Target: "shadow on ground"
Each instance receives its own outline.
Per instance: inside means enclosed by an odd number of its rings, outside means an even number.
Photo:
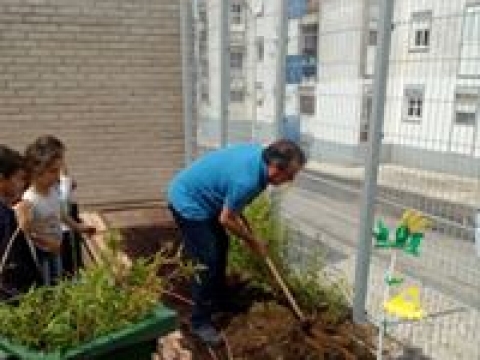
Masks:
[[[432,360],[434,359],[424,354],[422,349],[417,347],[405,347],[403,350],[403,354],[394,358],[394,360]]]

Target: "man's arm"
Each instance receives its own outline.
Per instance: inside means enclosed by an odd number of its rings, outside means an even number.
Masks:
[[[235,213],[229,209],[224,207],[219,217],[219,221],[227,230],[243,240],[245,243],[251,250],[260,255],[265,256],[267,252],[265,244],[259,240],[255,237],[248,222],[243,215]]]

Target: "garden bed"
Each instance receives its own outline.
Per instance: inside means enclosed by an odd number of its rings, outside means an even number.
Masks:
[[[243,283],[234,278],[231,285],[238,288],[231,292],[235,298],[235,302],[244,310],[235,314],[221,314],[214,319],[217,326],[221,329],[225,339],[225,346],[215,349],[210,349],[196,340],[190,333],[189,318],[191,307],[188,292],[188,284],[180,282],[164,296],[167,305],[178,312],[182,337],[181,347],[189,352],[194,360],[213,359],[231,359],[260,360],[279,359],[287,360],[320,359],[375,359],[373,342],[376,331],[373,326],[362,326],[354,325],[348,313],[332,322],[331,315],[328,311],[317,313],[310,329],[306,331],[295,317],[280,293],[267,291]],[[128,219],[138,219],[139,217],[132,214],[135,210],[103,214],[109,225],[120,229],[126,235],[124,249],[129,257],[135,257],[157,251],[177,241],[178,234],[174,229],[173,222],[168,213],[157,209],[148,215],[149,224],[134,222],[130,224]],[[158,358],[163,360],[160,350]],[[147,210],[141,210],[144,215]],[[168,269],[164,275],[173,269]]]

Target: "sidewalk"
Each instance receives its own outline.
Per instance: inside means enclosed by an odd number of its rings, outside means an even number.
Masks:
[[[393,189],[406,191],[428,197],[434,199],[453,202],[463,205],[471,206],[475,208],[480,206],[480,179],[469,178],[418,169],[409,168],[391,164],[382,164],[379,169],[378,184],[382,186],[389,187]],[[322,163],[314,161],[309,161],[305,169],[349,180],[363,181],[364,177],[364,167],[356,166],[345,166],[329,163]]]

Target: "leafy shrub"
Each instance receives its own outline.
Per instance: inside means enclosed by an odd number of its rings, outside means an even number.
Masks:
[[[321,311],[325,320],[332,323],[338,322],[345,318],[349,311],[347,296],[349,289],[345,279],[329,277],[325,271],[324,260],[321,249],[311,251],[305,265],[301,267],[294,268],[288,261],[289,248],[294,245],[292,237],[288,228],[275,213],[272,201],[267,195],[262,195],[253,202],[250,206],[245,209],[245,215],[258,238],[268,241],[268,253],[302,309],[310,314],[314,314]],[[232,235],[229,257],[229,272],[246,274],[252,281],[253,285],[259,287],[263,290],[274,293],[277,298],[283,299],[284,297],[277,287],[263,259],[254,254],[236,237]]]
[[[117,250],[121,237],[117,231],[111,231],[106,235],[107,250],[102,253],[103,262],[81,271],[79,277],[76,281],[63,280],[57,286],[33,288],[27,293],[19,298],[19,302],[16,306],[0,303],[0,336],[7,338],[11,341],[38,350],[50,351],[65,350],[133,323],[146,316],[158,305],[164,282],[157,274],[163,263],[173,261],[158,254],[151,258],[134,260],[131,266],[127,267],[119,262]]]

